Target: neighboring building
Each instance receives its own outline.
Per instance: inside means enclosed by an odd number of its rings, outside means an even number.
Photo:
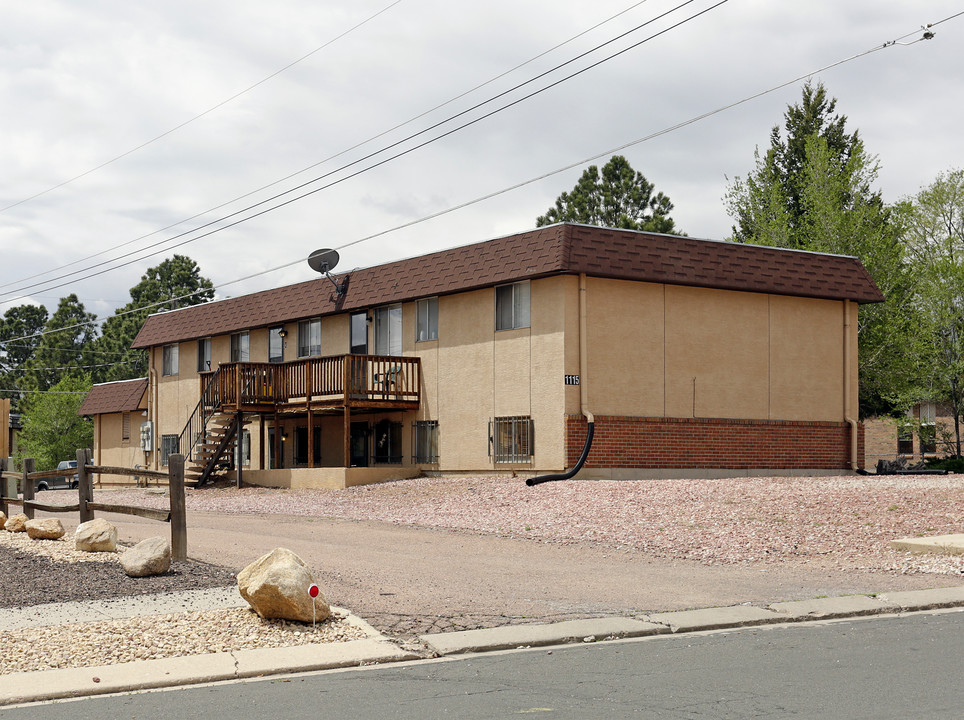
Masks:
[[[956,445],[947,443],[949,438],[953,443],[954,418],[950,406],[929,402],[915,404],[908,412],[906,418],[877,417],[866,419],[866,461],[868,466],[875,466],[879,459],[891,461],[903,458],[910,463],[956,455]]]
[[[859,261],[854,258],[571,224],[562,224],[361,270],[335,277],[343,293],[325,278],[150,316],[132,346],[149,351],[148,419],[156,432],[147,463],[162,468],[173,451],[220,460],[221,471],[250,483],[286,487],[340,487],[427,472],[556,472],[573,466],[584,447],[588,416],[595,415],[595,440],[580,478],[847,472],[863,464],[862,430],[857,423],[857,304],[882,301],[881,294]]]
[[[94,442],[93,461],[94,465],[133,468],[138,466],[145,467],[152,452],[145,452],[144,447],[152,448],[149,438],[142,438],[142,429],[147,419],[147,409],[146,392],[149,381],[145,378],[95,384],[78,410],[78,415],[91,417],[93,421]],[[120,476],[106,476],[102,478],[95,477],[95,481],[122,482]]]

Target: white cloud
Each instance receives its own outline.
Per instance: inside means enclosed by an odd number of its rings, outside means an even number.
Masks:
[[[629,0],[456,3],[404,0],[379,17],[227,105],[95,173],[0,214],[0,236],[5,272],[1,285],[131,240],[242,195],[356,144],[463,92],[631,5]],[[921,6],[824,0],[802,3],[730,2],[593,70],[436,143],[274,212],[176,249],[194,259],[217,284],[302,258],[318,247],[335,247],[498,190],[655,132],[905,34],[959,11],[957,3],[941,0]],[[388,0],[341,3],[172,2],[148,5],[101,0],[79,6],[62,0],[16,5],[0,30],[0,207],[44,190],[177,126],[312,50],[390,4]],[[964,17],[939,26],[935,40],[888,48],[818,75],[881,163],[880,185],[887,202],[911,193],[964,158],[958,78],[964,52]],[[678,226],[693,236],[725,238],[731,225],[722,203],[727,178],[745,174],[789,103],[799,100],[800,83],[622,152],[672,200]],[[342,266],[355,267],[527,229],[580,174],[580,167],[440,218],[345,249]],[[363,148],[213,214],[224,215],[389,144],[580,53],[674,6],[667,0],[653,0],[515,73]],[[53,290],[30,286],[20,294],[46,298],[75,292],[101,315],[169,251],[120,270]],[[232,295],[312,276],[306,265],[225,288]],[[667,24],[663,21],[612,46],[621,49]],[[176,229],[133,243],[116,254],[172,236]],[[681,19],[712,2],[702,0],[673,15]],[[9,286],[0,289],[0,304],[12,298]]]

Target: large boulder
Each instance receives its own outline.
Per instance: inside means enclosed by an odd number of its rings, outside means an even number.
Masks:
[[[55,540],[61,538],[66,532],[60,520],[55,518],[46,518],[42,519],[33,519],[25,521],[25,527],[27,535],[32,539],[44,539]]]
[[[0,511],[0,529],[3,529],[5,525],[7,520],[7,516],[4,512]]]
[[[269,619],[275,618],[302,622],[323,621],[331,615],[330,607],[321,592],[314,598],[310,597],[308,591],[313,582],[312,576],[305,564],[296,554],[286,548],[276,548],[242,570],[237,577],[240,594],[262,618]]]
[[[77,550],[87,552],[115,552],[117,545],[117,528],[111,523],[101,518],[96,519],[78,525],[75,532],[75,546]]]
[[[21,513],[8,518],[5,524],[5,530],[12,532],[25,532],[26,528],[26,523],[29,519],[25,514]]]
[[[120,562],[127,575],[131,577],[142,577],[162,574],[168,571],[171,565],[171,549],[169,541],[162,537],[154,537],[143,540],[120,555]]]

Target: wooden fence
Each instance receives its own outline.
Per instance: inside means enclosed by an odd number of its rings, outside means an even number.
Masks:
[[[174,454],[169,456],[169,472],[91,465],[91,450],[79,449],[77,453],[77,469],[34,472],[34,458],[24,458],[22,472],[13,472],[13,461],[0,458],[0,476],[3,480],[0,506],[9,517],[9,505],[20,505],[28,518],[33,518],[36,510],[53,513],[78,512],[81,523],[93,520],[95,511],[132,515],[170,523],[172,560],[182,561],[187,559],[186,513],[184,487],[184,455]],[[94,502],[92,476],[95,474],[134,476],[167,480],[169,485],[170,509],[166,510]],[[78,502],[74,504],[60,504],[42,503],[35,500],[35,482],[41,479],[72,474],[75,470],[78,477]],[[18,497],[17,482],[21,484],[22,498]]]

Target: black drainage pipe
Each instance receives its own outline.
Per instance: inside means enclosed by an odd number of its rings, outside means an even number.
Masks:
[[[594,434],[594,422],[590,421],[588,424],[587,436],[583,451],[578,461],[574,467],[565,473],[548,474],[527,479],[525,484],[530,487],[539,484],[552,481],[568,480],[575,476],[582,468],[587,458],[591,448]]]

